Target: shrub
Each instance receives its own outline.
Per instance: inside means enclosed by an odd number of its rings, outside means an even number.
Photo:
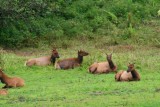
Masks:
[[[157,12],[159,9],[160,0],[119,0],[121,1],[115,0],[101,0],[97,1],[91,0],[53,0],[55,1],[31,0],[26,1],[18,0],[0,0],[1,27],[0,32],[1,34],[0,45],[7,47],[26,47],[30,46],[34,47],[38,46],[38,42],[45,39],[51,42],[51,40],[62,37],[67,37],[88,36],[87,39],[96,35],[107,35],[114,28],[122,30],[128,35],[136,31],[132,29],[138,24],[136,23],[141,23],[145,19],[150,19],[153,17],[157,17]],[[136,21],[132,21],[132,27],[128,27],[128,13],[133,14],[132,19]]]

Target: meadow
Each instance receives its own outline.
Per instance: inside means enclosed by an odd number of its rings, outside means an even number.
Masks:
[[[0,107],[70,107],[159,107],[160,103],[160,21],[159,10],[160,4],[160,0],[80,0],[55,0],[51,1],[47,0],[30,0],[26,1],[18,0],[1,0],[0,3],[1,22],[0,37],[0,68],[3,68],[6,74],[13,77],[16,76],[23,78],[25,81],[25,86],[20,88],[14,88],[8,89],[8,95],[4,96],[0,96]],[[60,55],[60,59],[73,57],[77,57],[77,51],[81,49],[87,51],[90,55],[84,57],[84,60],[81,66],[74,69],[66,70],[56,70],[53,65],[42,67],[38,66],[28,67],[24,66],[25,61],[28,59],[48,55],[50,54],[53,47],[56,47]],[[137,70],[141,76],[141,80],[136,82],[116,82],[114,73],[95,75],[88,73],[88,67],[95,62],[106,61],[106,53],[113,53],[112,60],[118,66],[118,70],[126,70],[129,62],[134,63]],[[5,86],[0,82],[0,87]]]
[[[56,107],[76,107],[74,106],[83,107],[106,107],[110,106],[127,107],[158,107],[160,104],[160,74],[159,76],[160,70],[160,49],[156,47],[150,47],[130,45],[107,46],[104,48],[98,49],[88,44],[83,44],[80,46],[76,45],[68,49],[59,48],[58,51],[60,55],[60,59],[71,57],[76,57],[78,48],[82,48],[90,53],[90,55],[85,57],[81,67],[69,70],[55,70],[54,66],[52,65],[46,67],[42,67],[38,66],[28,67],[24,66],[24,63],[27,59],[40,56],[49,55],[51,49],[42,47],[39,50],[35,49],[26,49],[18,51],[3,51],[1,56],[4,61],[4,65],[5,71],[9,76],[17,76],[22,77],[25,81],[25,86],[21,88],[16,88],[8,89],[9,94],[5,96],[0,96],[1,107],[8,107],[12,106],[17,107],[47,107],[51,106]],[[106,74],[95,75],[88,73],[88,69],[89,65],[96,61],[106,61],[105,53],[110,53],[113,52],[113,59],[114,63],[118,66],[118,70],[124,69],[125,71],[127,68],[127,64],[130,62],[135,62],[136,69],[137,69],[141,76],[141,81],[135,82],[116,82],[114,78],[115,74],[114,73]],[[4,84],[0,84],[1,88]]]

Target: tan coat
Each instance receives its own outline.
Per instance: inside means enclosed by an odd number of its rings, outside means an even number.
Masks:
[[[110,69],[109,63],[107,62],[100,62],[98,63],[96,62],[89,67],[89,72],[94,73],[108,73],[114,70]],[[93,71],[95,72],[92,72]]]
[[[115,80],[118,81],[139,81],[140,80],[140,76],[138,72],[136,71],[134,67],[134,63],[130,64],[132,63],[129,63],[127,71],[123,70],[122,70],[115,75]]]
[[[51,60],[51,56],[45,56],[43,57],[30,59],[27,61],[26,60],[26,65],[29,66],[35,65],[40,66],[44,66],[52,64],[51,63],[50,58]]]
[[[131,72],[124,71],[121,75],[120,80],[121,81],[131,81],[133,78]]]
[[[118,81],[131,81],[140,80],[140,76],[138,72],[135,73],[137,73],[137,77],[139,78],[134,79],[131,73],[132,72],[128,72],[126,71],[122,70],[118,72],[115,76],[115,80]]]
[[[122,70],[120,71],[117,73],[116,72],[115,79],[116,81],[120,81],[121,74],[125,71]]]

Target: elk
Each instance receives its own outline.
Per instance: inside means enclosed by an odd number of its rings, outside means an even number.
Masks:
[[[117,66],[113,63],[112,58],[112,54],[108,54],[110,55],[106,54],[106,57],[107,61],[105,62],[98,62],[100,63],[97,62],[93,63],[89,68],[89,72],[95,74],[99,74],[112,72],[116,72],[117,68]]]
[[[78,57],[76,58],[71,58],[60,60],[55,64],[55,68],[58,69],[65,69],[63,70],[70,69],[74,69],[76,67],[80,66],[82,64],[83,60],[83,56],[88,56],[86,55],[90,54],[84,51],[80,50],[78,52]]]
[[[123,70],[122,70],[115,75],[115,80],[118,81],[140,81],[140,77],[139,73],[135,70],[134,64],[131,64],[129,63],[127,71]]]
[[[10,77],[5,74],[1,68],[0,71],[0,79],[3,84],[4,84],[6,85],[2,88],[9,88],[16,87],[20,87],[24,86],[24,80],[18,77]]]
[[[56,49],[53,49],[52,51],[52,55],[51,56],[47,56],[36,58],[30,59],[27,61],[26,61],[25,65],[27,66],[31,66],[35,65],[40,66],[46,66],[51,64],[52,62],[54,64],[56,60],[56,58],[59,58],[59,55]]]

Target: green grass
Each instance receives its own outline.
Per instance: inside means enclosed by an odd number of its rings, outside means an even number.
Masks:
[[[22,77],[25,81],[25,86],[21,88],[8,89],[9,94],[6,96],[0,96],[0,101],[1,107],[12,107],[10,106],[19,107],[112,107],[116,106],[121,107],[158,107],[160,104],[160,56],[160,49],[155,47],[127,46],[109,46],[99,49],[94,46],[87,44],[83,44],[79,46],[75,44],[74,46],[69,49],[58,49],[61,59],[69,57],[73,57],[77,56],[77,50],[81,48],[88,51],[91,55],[84,57],[84,61],[81,67],[75,69],[67,70],[55,70],[53,66],[41,67],[37,66],[31,67],[25,67],[24,63],[28,58],[41,56],[45,55],[51,51],[46,48],[39,50],[31,50],[35,53],[30,56],[19,56],[30,50],[24,50],[19,51],[15,54],[12,52],[7,52],[2,55],[2,59],[3,59],[5,63],[4,67],[5,69],[5,73],[11,76],[17,76]],[[114,73],[98,75],[93,75],[88,73],[88,66],[95,61],[105,61],[106,58],[104,53],[108,53],[113,52],[113,60],[117,65],[119,70],[123,69],[127,69],[128,62],[136,62],[136,68],[139,72],[141,76],[141,81],[137,82],[115,82],[114,77]],[[1,88],[4,84],[0,84]]]

